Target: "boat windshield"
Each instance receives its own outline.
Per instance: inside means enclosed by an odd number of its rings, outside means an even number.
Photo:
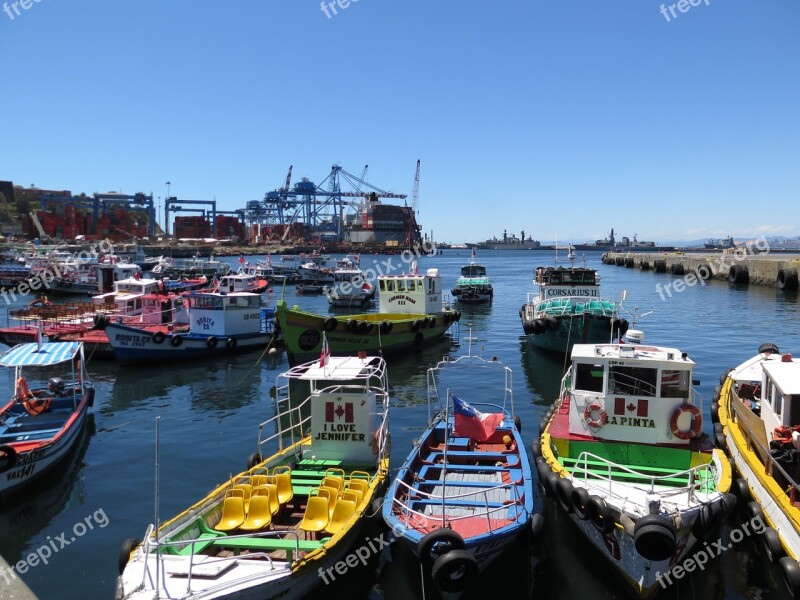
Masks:
[[[461,277],[481,277],[486,276],[486,267],[479,265],[470,265],[461,267]]]

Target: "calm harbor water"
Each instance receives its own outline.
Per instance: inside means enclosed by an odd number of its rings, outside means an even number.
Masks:
[[[123,538],[140,537],[154,519],[155,421],[160,416],[160,517],[170,518],[241,468],[256,447],[257,425],[274,414],[269,393],[277,374],[289,366],[283,353],[271,357],[257,352],[199,363],[120,368],[113,362],[91,361],[88,367],[98,390],[92,420],[84,442],[56,472],[0,505],[0,553],[12,565],[66,532],[69,544],[53,553],[47,563],[30,567],[22,578],[42,600],[113,598],[119,548]],[[705,431],[713,432],[707,410],[721,371],[753,355],[761,342],[773,341],[783,350],[800,352],[797,334],[800,317],[797,295],[769,288],[737,288],[721,281],[698,285],[663,302],[655,287],[673,277],[600,264],[600,253],[587,253],[586,262],[601,272],[603,296],[617,296],[627,289],[626,308],[653,312],[636,322],[651,343],[680,347],[695,361],[704,399]],[[563,359],[529,348],[523,336],[517,312],[531,290],[534,267],[551,264],[551,253],[530,251],[494,251],[480,254],[496,290],[492,306],[462,307],[461,330],[434,347],[388,359],[391,394],[392,469],[399,467],[411,444],[425,428],[427,418],[426,371],[446,354],[466,354],[469,327],[472,331],[474,353],[497,357],[514,370],[515,411],[521,418],[528,452],[542,413],[555,397],[564,365]],[[544,537],[533,550],[522,546],[504,556],[465,597],[548,598],[627,598],[626,590],[562,515],[539,502],[548,519]],[[756,539],[745,539],[707,566],[664,591],[663,598],[783,598],[779,572],[769,566]],[[431,598],[435,593],[422,585],[419,568],[400,546],[329,586],[321,586],[314,597]],[[419,268],[439,267],[447,290],[454,285],[461,265],[469,262],[469,251],[448,250],[439,256],[422,258]],[[295,296],[293,285],[284,291],[289,302],[317,312],[329,312],[323,297]],[[71,541],[74,524],[92,519],[93,528]],[[361,266],[367,268],[390,257],[364,256]],[[3,389],[12,390],[12,372],[3,372]],[[282,291],[264,295],[271,304]]]

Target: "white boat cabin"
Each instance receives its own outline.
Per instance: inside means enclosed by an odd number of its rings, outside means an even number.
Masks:
[[[569,397],[569,434],[615,441],[652,444],[686,444],[702,431],[701,408],[696,406],[691,372],[696,364],[678,349],[626,343],[622,344],[575,344],[572,353],[572,364],[562,383],[561,398]]]
[[[184,295],[187,305],[190,332],[202,335],[225,337],[237,335],[260,333],[261,316],[260,314],[261,298],[259,294],[244,292],[228,293],[224,292],[214,293],[196,292]]]
[[[800,362],[787,354],[782,355],[774,353],[769,355],[761,354],[738,369],[732,374],[738,383],[737,394],[742,401],[749,402],[753,410],[760,413],[768,439],[772,439],[774,430],[779,427],[790,427],[800,425]]]
[[[136,322],[146,324],[157,324],[188,323],[188,314],[183,296],[178,294],[147,294],[140,297],[141,308]]]
[[[431,267],[424,275],[415,273],[396,275],[382,275],[378,277],[379,293],[379,311],[387,313],[398,313],[427,314],[441,312],[443,308],[443,285],[439,270]]]
[[[259,285],[259,280],[253,275],[239,272],[241,273],[224,275],[220,280],[218,289],[229,293],[242,292],[253,292]]]
[[[597,273],[595,269],[581,268],[539,267],[535,270],[534,283],[538,288],[538,300],[546,300],[555,298],[572,297],[591,299],[595,299],[600,297]]]
[[[102,294],[116,289],[117,284],[122,280],[133,279],[137,274],[141,274],[141,267],[135,264],[119,262],[115,262],[115,257],[110,258],[106,263],[102,261],[96,264],[97,274],[98,289]]]
[[[107,305],[114,304],[117,300],[140,298],[142,295],[155,293],[159,291],[159,280],[145,279],[132,277],[114,281],[113,290],[92,297],[92,302],[99,305]]]

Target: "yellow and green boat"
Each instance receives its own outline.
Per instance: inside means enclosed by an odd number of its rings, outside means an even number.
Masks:
[[[204,599],[235,599],[299,598],[342,574],[333,566],[353,552],[363,553],[363,528],[376,512],[372,504],[384,493],[389,469],[390,443],[388,429],[389,394],[385,360],[378,357],[328,357],[293,368],[279,376],[275,415],[259,426],[258,451],[248,460],[248,467],[214,489],[208,495],[166,523],[150,524],[142,540],[127,540],[121,549],[117,597],[129,600],[161,598]]]
[[[275,323],[283,338],[290,365],[298,364],[319,357],[322,352],[324,338],[332,355],[355,355],[362,351],[370,355],[383,354],[422,347],[439,341],[452,324],[460,319],[460,312],[452,309],[443,294],[441,277],[437,268],[430,268],[424,275],[413,272],[409,274],[378,276],[379,312],[340,316],[327,316],[304,311],[297,306],[290,308],[284,300],[278,301],[275,312]]]

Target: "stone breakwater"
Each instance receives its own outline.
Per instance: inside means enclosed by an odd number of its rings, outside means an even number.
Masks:
[[[791,291],[798,290],[798,270],[800,262],[800,254],[773,254],[766,251],[759,252],[749,248],[741,248],[734,252],[686,253],[663,253],[609,252],[602,256],[603,263],[628,268],[637,268],[643,271],[671,274],[683,278],[683,285],[690,286],[701,284],[710,279],[725,280],[737,285],[763,285]]]

